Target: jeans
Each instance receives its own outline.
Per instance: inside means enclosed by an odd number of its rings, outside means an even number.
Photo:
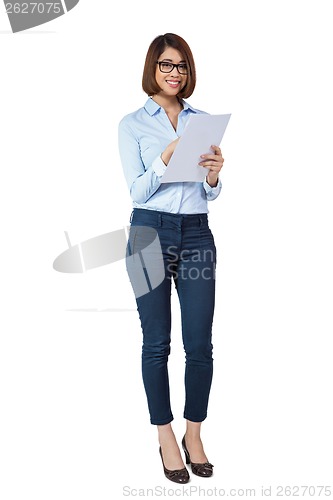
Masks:
[[[144,209],[134,208],[132,214],[129,241],[127,247],[127,256],[132,255],[136,252],[138,243],[146,228],[153,228],[157,233],[162,254],[161,259],[164,270],[164,278],[159,285],[142,295],[136,298],[137,308],[140,318],[143,336],[142,355],[142,376],[147,399],[151,423],[157,425],[167,424],[173,420],[173,415],[171,410],[167,362],[170,351],[171,329],[171,289],[173,280],[180,303],[183,347],[185,351],[185,395],[184,418],[194,422],[202,422],[206,417],[213,372],[212,341],[212,328],[215,300],[215,281],[216,249],[213,236],[209,227],[207,214],[176,214]]]

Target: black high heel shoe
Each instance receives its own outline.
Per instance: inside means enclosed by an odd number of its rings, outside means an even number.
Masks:
[[[182,440],[182,446],[185,454],[186,464],[191,464],[191,468],[193,473],[198,476],[203,477],[211,477],[213,473],[213,468],[214,466],[210,463],[209,462],[203,463],[195,463],[191,462],[190,456],[185,442],[185,434]]]
[[[164,463],[162,453],[161,448],[160,446],[159,451],[159,452],[161,456],[165,477],[172,481],[181,484],[187,484],[190,478],[189,474],[186,468],[174,470],[168,470],[164,465]]]

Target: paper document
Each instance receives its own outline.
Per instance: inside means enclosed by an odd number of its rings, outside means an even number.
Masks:
[[[204,114],[194,114],[189,117],[188,122],[183,133],[168,164],[167,168],[161,179],[161,183],[182,182],[202,182],[210,171],[208,169],[197,164],[203,160],[200,156],[203,154],[212,154],[211,145],[215,145],[219,146],[221,142],[230,118],[231,114],[214,115]]]

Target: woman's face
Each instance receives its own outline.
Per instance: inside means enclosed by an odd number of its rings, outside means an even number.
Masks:
[[[157,83],[161,89],[160,96],[161,94],[172,97],[177,95],[186,84],[187,80],[187,75],[181,74],[179,73],[177,68],[173,68],[173,70],[169,73],[164,73],[160,71],[158,63],[156,69],[155,78]],[[159,62],[163,61],[168,62],[175,64],[181,63],[185,64],[185,60],[181,53],[177,50],[168,46],[158,59]]]

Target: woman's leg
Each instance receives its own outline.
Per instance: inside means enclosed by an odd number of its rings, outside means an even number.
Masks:
[[[171,310],[170,297],[171,280],[167,278],[155,289],[136,299],[143,334],[142,355],[142,373],[143,381],[146,393],[151,423],[157,425],[164,425],[170,423],[173,419],[170,403],[170,397],[168,371],[167,364],[170,351]]]
[[[179,297],[181,310],[183,342],[186,355],[185,380],[185,388],[186,396],[184,412],[184,418],[193,422],[202,422],[206,417],[213,372],[212,341],[212,326],[215,297],[215,263],[208,260],[195,261],[187,254],[187,261],[182,263],[178,266],[177,289]]]
[[[170,470],[175,470],[184,468],[185,466],[172,428],[171,423],[161,426],[157,426],[158,430],[158,437],[162,452],[163,459],[165,467]]]
[[[201,427],[201,422],[192,422],[186,419],[186,426],[185,441],[187,449],[188,449],[191,460],[194,463],[204,463],[209,462],[203,448],[203,446],[200,435]]]
[[[216,250],[212,234],[207,224],[203,223],[200,227],[193,227],[185,228],[183,235],[183,245],[177,269],[177,279],[175,280],[181,308],[183,342],[186,355],[185,380],[185,388],[186,396],[184,414],[187,424],[185,439],[192,462],[202,463],[207,461],[200,437],[201,422],[206,418],[209,397],[213,373],[212,340],[212,327],[215,303],[215,280]]]
[[[142,376],[146,393],[151,423],[157,425],[164,425],[170,423],[173,419],[170,405],[169,382],[167,364],[170,351],[171,329],[171,271],[164,260],[167,256],[164,247],[164,239],[168,244],[168,234],[160,239],[158,234],[160,217],[158,213],[152,211],[134,212],[129,238],[127,252],[127,268],[133,289],[136,293],[136,301],[143,334],[142,353]],[[156,278],[161,274],[163,280],[156,284]]]

